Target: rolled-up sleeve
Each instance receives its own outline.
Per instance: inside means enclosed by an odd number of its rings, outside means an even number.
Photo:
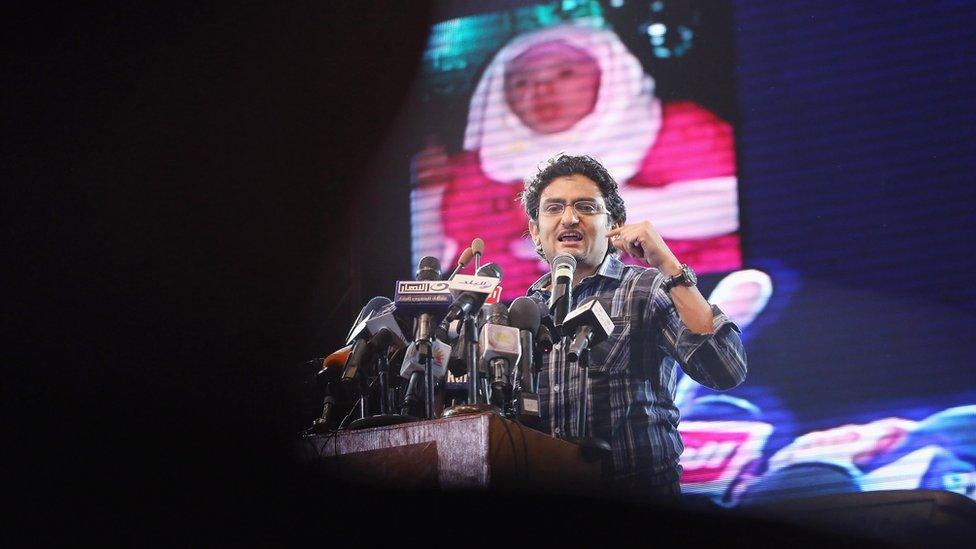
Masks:
[[[659,331],[662,350],[677,361],[685,373],[700,384],[716,390],[727,390],[735,387],[745,380],[747,372],[746,355],[741,341],[739,328],[715,305],[711,305],[713,315],[712,334],[698,334],[688,328],[680,318],[669,296],[662,290],[658,289],[654,293],[653,305],[647,309],[655,318],[651,319],[651,325]]]

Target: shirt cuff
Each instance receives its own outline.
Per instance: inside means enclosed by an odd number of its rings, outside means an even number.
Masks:
[[[726,326],[730,327],[737,334],[741,333],[739,327],[716,305],[710,304],[713,313],[712,326],[712,332],[708,334],[700,334],[693,331],[686,326],[682,320],[680,323],[680,330],[677,338],[675,342],[675,351],[679,360],[682,364],[688,364],[691,358],[701,345],[713,338],[718,337],[722,334]]]

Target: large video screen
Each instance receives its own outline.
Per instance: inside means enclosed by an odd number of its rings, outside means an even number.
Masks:
[[[628,47],[606,18],[597,2],[576,2],[567,10],[563,2],[445,21],[434,26],[423,64],[424,91],[432,116],[424,144],[413,161],[413,259],[431,255],[451,265],[474,238],[481,238],[490,246],[484,254],[504,270],[503,298],[511,301],[549,269],[527,237],[527,218],[517,199],[525,179],[534,175],[545,161],[559,153],[586,154],[597,158],[620,184],[629,220],[652,219],[669,246],[699,273],[728,272],[741,267],[734,131],[727,112],[717,112],[692,95],[680,98],[680,86],[688,82],[672,82],[647,70],[658,59],[681,55],[690,39],[676,41],[663,23],[648,20],[637,48]],[[730,88],[731,65],[727,62],[723,73],[708,83],[713,90]],[[449,112],[457,124],[448,125],[433,117],[436,111]]]
[[[504,269],[502,299],[512,301],[549,270],[528,238],[527,218],[518,200],[524,182],[557,153],[587,154],[602,162],[620,185],[629,221],[651,220],[679,259],[698,271],[703,294],[732,318],[742,330],[751,370],[745,384],[724,394],[705,389],[686,376],[678,382],[684,492],[730,507],[796,496],[874,490],[928,488],[949,490],[976,498],[976,386],[971,375],[971,353],[944,328],[962,314],[930,304],[905,303],[887,293],[897,284],[874,288],[825,275],[821,269],[830,264],[847,273],[877,270],[869,239],[853,243],[849,235],[861,225],[887,222],[886,213],[901,207],[894,196],[879,198],[877,219],[845,212],[860,191],[844,183],[819,180],[825,191],[812,197],[790,186],[814,175],[811,166],[788,162],[792,152],[775,137],[783,129],[752,113],[763,106],[757,92],[762,59],[739,60],[743,17],[724,2],[594,1],[551,2],[448,18],[433,24],[418,79],[422,126],[415,131],[410,169],[412,261],[430,255],[451,266],[476,237],[486,241],[485,258]],[[913,311],[938,318],[911,325]],[[836,111],[833,124],[860,131],[842,123],[850,114]],[[938,370],[925,377],[917,368],[935,362]],[[821,246],[825,232],[832,235],[832,246]],[[858,138],[836,136],[838,145]],[[770,23],[754,19],[754,29]]]

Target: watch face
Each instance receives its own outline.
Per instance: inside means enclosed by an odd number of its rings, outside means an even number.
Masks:
[[[696,275],[690,266],[684,265],[683,268],[684,285],[689,286],[695,286],[697,283],[697,279]]]

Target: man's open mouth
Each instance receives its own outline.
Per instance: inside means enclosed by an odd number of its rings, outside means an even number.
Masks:
[[[578,242],[582,240],[582,234],[577,232],[572,231],[568,231],[559,235],[557,239],[560,242]]]

